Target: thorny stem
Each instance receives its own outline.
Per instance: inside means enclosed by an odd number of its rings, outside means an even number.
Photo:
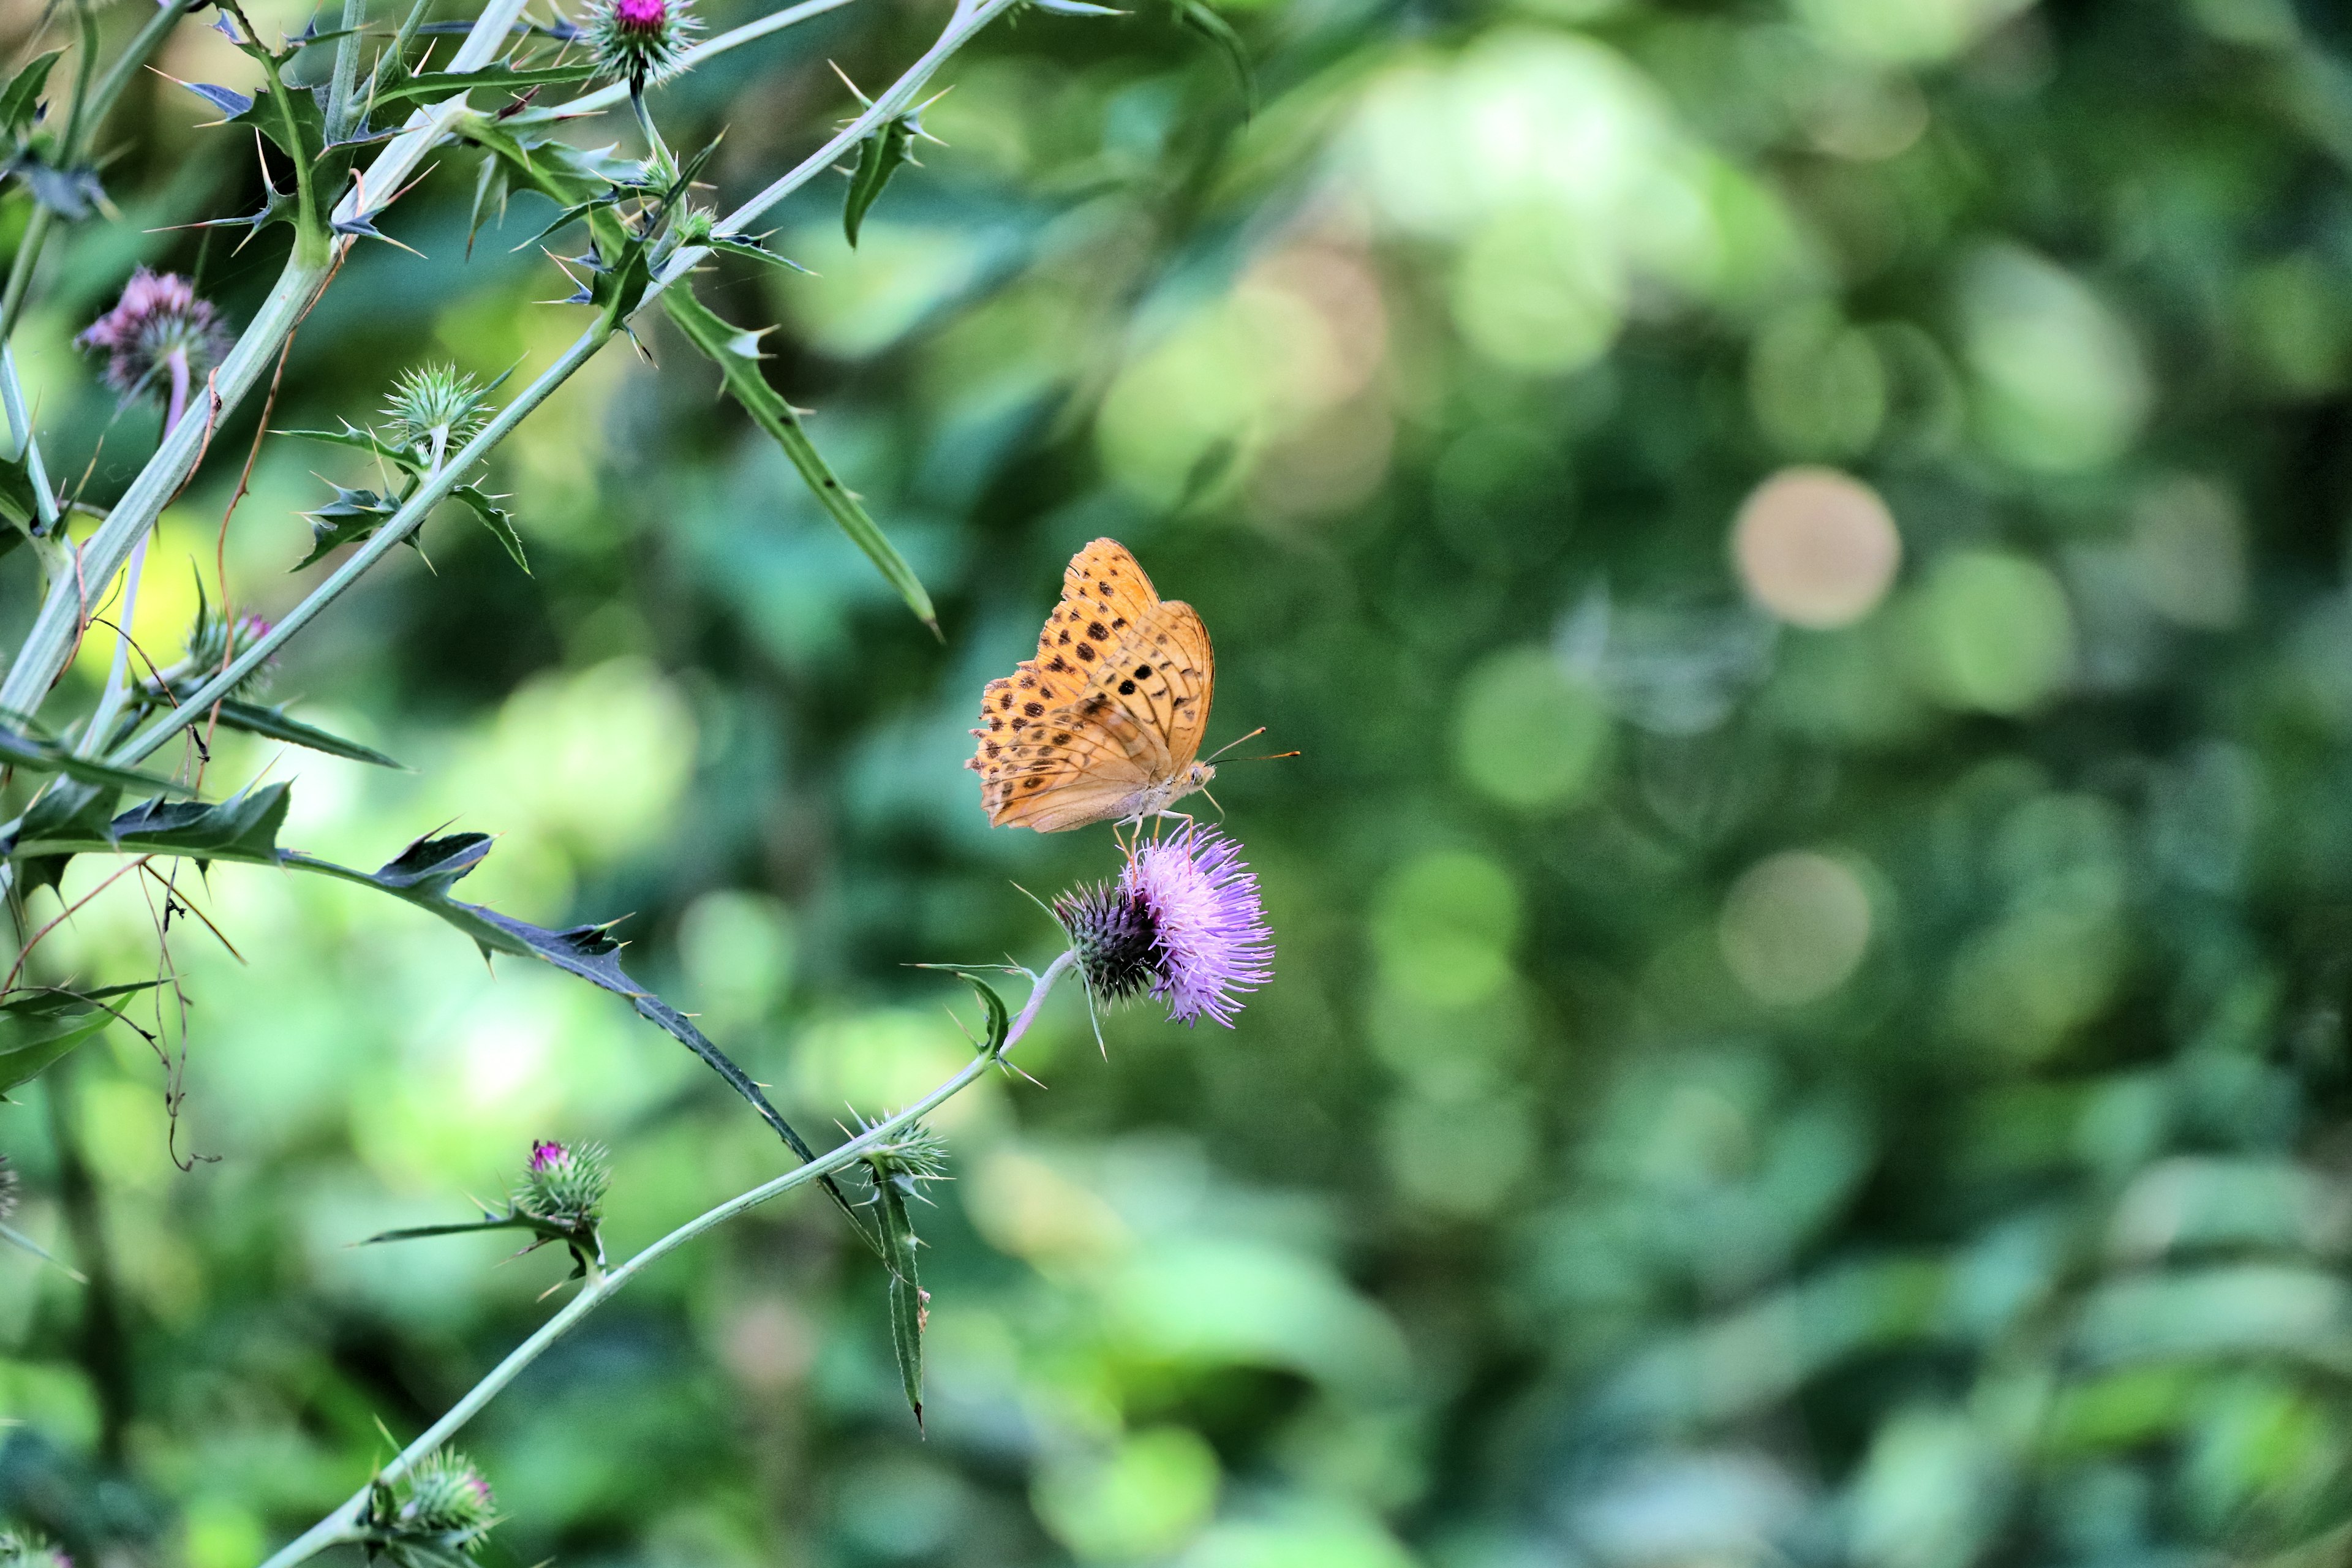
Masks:
[[[585,332],[509,407],[501,411],[442,468],[415,489],[390,520],[265,636],[167,714],[152,721],[109,756],[113,765],[125,766],[147,756],[225,696],[376,562],[421,525],[426,514],[535,406],[598,351],[618,328],[602,320]],[[1018,0],[985,0],[975,5],[960,4],[947,29],[915,65],[827,143],[717,226],[720,234],[740,233],[772,206],[824,170],[876,128],[906,110],[940,65],[983,26],[1015,5]],[[651,282],[636,308],[640,311],[709,253],[685,247]],[[8,686],[0,686],[0,710],[10,710],[14,672]]]
[[[122,600],[116,622],[116,646],[106,688],[76,749],[78,755],[93,756],[103,748],[129,696],[131,658],[137,599],[152,531],[142,533],[133,549],[125,573]],[[163,428],[175,426],[184,412],[190,387],[190,367],[185,349],[173,349],[165,359],[170,385]]]
[[[398,1480],[452,1437],[530,1365],[645,1268],[724,1222],[791,1190],[854,1163],[904,1128],[969,1087],[1003,1058],[1025,1033],[1055,984],[1076,963],[1076,951],[1065,951],[1037,976],[1026,1004],[1010,1024],[1002,1046],[983,1052],[922,1099],[816,1159],[713,1207],[666,1235],[607,1273],[592,1276],[576,1297],[511,1352],[441,1417],[372,1479],[388,1484]],[[367,1504],[370,1489],[364,1488],[262,1564],[260,1568],[293,1568],[330,1546],[357,1539],[356,1525]]]
[[[81,551],[79,570],[59,574],[0,688],[0,710],[26,716],[37,712],[81,631],[90,585],[104,585],[124,566],[132,547],[191,473],[207,443],[216,419],[226,417],[256,384],[333,273],[333,254],[307,256],[299,246],[280,278],[216,373],[203,407],[187,411]],[[390,142],[334,209],[336,218],[348,219],[373,211],[397,191],[425,155],[469,109],[463,94],[414,112],[405,129]],[[481,68],[503,43],[526,0],[490,0],[449,67],[459,71]],[[37,208],[32,222],[39,225],[45,209]]]

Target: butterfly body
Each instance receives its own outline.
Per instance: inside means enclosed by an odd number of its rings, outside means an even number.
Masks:
[[[984,689],[977,752],[966,764],[982,776],[984,806],[993,826],[1025,826],[1045,832],[1160,815],[1215,776],[1213,765],[1197,760],[1213,692],[1213,652],[1204,626],[1189,604],[1160,600],[1132,554],[1114,540],[1097,539],[1077,553],[1066,571],[1062,598],[1041,633],[1037,654]]]

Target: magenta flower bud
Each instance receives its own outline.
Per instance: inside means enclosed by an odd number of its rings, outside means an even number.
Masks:
[[[191,283],[175,274],[157,274],[142,266],[126,284],[117,304],[76,338],[77,347],[107,355],[105,380],[127,401],[153,391],[178,388],[182,397],[227,354],[230,336],[215,306],[194,295]]]
[[[513,1196],[517,1207],[530,1215],[572,1227],[590,1227],[596,1223],[610,1178],[604,1149],[593,1144],[568,1146],[555,1140],[535,1140],[522,1182]]]
[[[616,0],[613,8],[614,25],[620,31],[640,37],[658,35],[667,26],[668,7],[665,0]]]
[[[684,54],[699,27],[686,0],[596,0],[585,28],[601,75],[628,82],[634,90],[667,79],[681,69]]]

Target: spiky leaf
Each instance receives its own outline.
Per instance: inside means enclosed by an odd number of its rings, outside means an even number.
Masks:
[[[939,629],[932,604],[919,579],[852,493],[844,487],[803,430],[797,411],[766,382],[754,344],[758,335],[730,325],[702,304],[682,281],[663,291],[661,298],[666,311],[692,343],[719,368],[726,389],[783,450],[828,515],[865,552],[918,616],[938,636]]]

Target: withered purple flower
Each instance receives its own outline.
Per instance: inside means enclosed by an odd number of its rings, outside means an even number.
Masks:
[[[231,336],[214,304],[196,296],[189,281],[173,273],[157,274],[142,266],[126,284],[117,304],[76,338],[77,347],[106,355],[105,379],[126,401],[160,388],[176,403],[184,403],[189,386],[200,382],[226,355]]]

